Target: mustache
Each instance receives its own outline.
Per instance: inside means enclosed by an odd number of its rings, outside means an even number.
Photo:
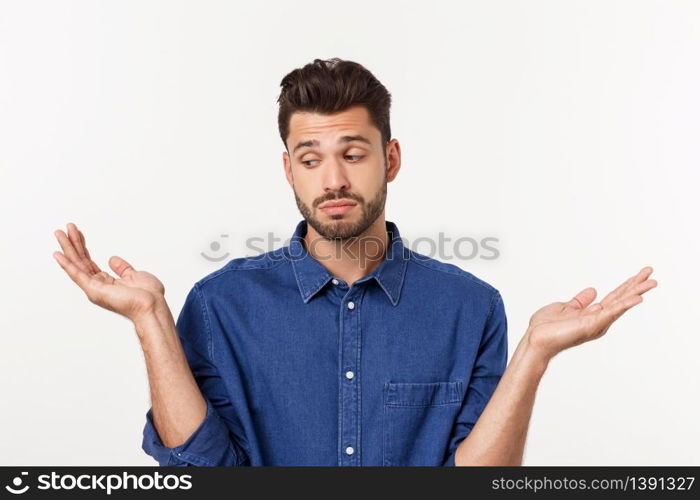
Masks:
[[[321,204],[328,201],[338,200],[342,199],[355,201],[359,204],[364,203],[363,197],[353,194],[346,192],[342,192],[335,194],[330,194],[318,199],[314,201],[314,206],[317,207]]]

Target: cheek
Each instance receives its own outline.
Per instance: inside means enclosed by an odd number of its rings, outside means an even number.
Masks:
[[[356,186],[367,199],[375,194],[379,190],[381,189],[384,183],[385,175],[383,170],[374,170],[363,175],[359,178],[357,180]]]
[[[320,195],[318,194],[323,192],[318,183],[314,179],[309,176],[307,176],[303,175],[295,174],[294,181],[294,189],[298,197],[306,204],[311,205],[314,199]]]
[[[375,165],[370,168],[362,168],[352,172],[349,174],[351,183],[359,189],[366,191],[371,191],[381,184],[384,178],[384,169],[378,165]]]

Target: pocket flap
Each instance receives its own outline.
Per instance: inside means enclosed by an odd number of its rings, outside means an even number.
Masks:
[[[421,382],[389,382],[385,383],[385,403],[390,406],[430,406],[448,404],[461,403],[463,396],[463,383],[460,379],[455,381]]]

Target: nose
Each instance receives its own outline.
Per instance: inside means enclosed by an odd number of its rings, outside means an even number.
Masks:
[[[345,169],[344,166],[335,161],[330,161],[326,166],[323,173],[323,188],[325,193],[332,192],[350,190],[350,182]]]

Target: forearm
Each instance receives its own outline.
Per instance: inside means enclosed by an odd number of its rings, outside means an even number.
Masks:
[[[139,339],[143,350],[147,368],[154,425],[164,445],[170,448],[183,444],[203,421],[206,415],[206,403],[193,376],[179,338],[172,315],[164,301],[154,312],[143,316],[134,322]]]
[[[528,344],[527,333],[521,340],[499,383],[485,408],[468,436],[458,446],[455,456],[455,465],[521,465],[524,449],[527,431],[538,385],[549,362]]]

